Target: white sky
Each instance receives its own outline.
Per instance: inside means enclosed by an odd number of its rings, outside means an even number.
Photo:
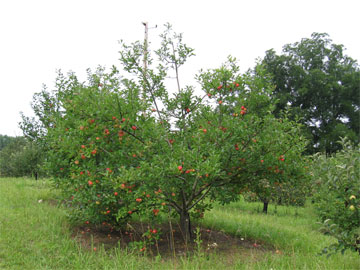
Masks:
[[[0,0],[0,134],[14,136],[22,135],[18,125],[21,111],[31,116],[30,102],[34,93],[42,90],[42,84],[46,84],[49,89],[53,88],[57,68],[65,73],[71,70],[76,72],[81,80],[85,80],[85,70],[100,65],[108,67],[115,65],[119,66],[119,47],[118,40],[123,39],[129,43],[138,40],[143,40],[144,28],[141,22],[148,21],[150,27],[157,25],[161,27],[149,30],[149,38],[154,48],[158,35],[162,32],[164,23],[168,22],[172,24],[175,31],[183,33],[185,43],[195,49],[196,56],[191,58],[180,72],[183,84],[197,84],[192,79],[199,69],[215,68],[225,61],[230,54],[239,60],[242,72],[254,66],[256,58],[264,56],[266,50],[273,48],[280,52],[283,45],[295,42],[310,36],[312,32],[327,32],[335,44],[343,44],[347,49],[345,53],[359,62],[360,58],[359,12],[360,0],[267,0],[180,0],[176,1],[168,0],[46,0]]]

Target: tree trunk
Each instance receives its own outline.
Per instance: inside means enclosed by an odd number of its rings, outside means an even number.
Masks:
[[[181,232],[183,236],[185,243],[187,243],[194,238],[191,237],[193,237],[191,229],[191,222],[189,212],[185,210],[181,210],[183,211],[180,214],[180,226]]]
[[[267,214],[268,208],[268,201],[263,201],[263,213]]]

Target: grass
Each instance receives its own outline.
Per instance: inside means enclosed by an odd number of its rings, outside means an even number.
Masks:
[[[273,205],[269,209],[269,215],[260,214],[261,205],[256,203],[247,203],[242,201],[225,206],[216,206],[211,212],[207,213],[201,225],[216,230],[220,230],[263,245],[271,247],[260,254],[249,249],[226,256],[220,252],[208,255],[200,252],[192,257],[183,257],[173,260],[158,257],[148,258],[124,249],[115,248],[108,250],[100,247],[96,252],[82,247],[71,237],[72,229],[67,219],[65,209],[46,203],[56,199],[56,191],[51,190],[48,182],[43,180],[37,181],[26,179],[2,178],[0,184],[0,269],[161,269],[322,269],[360,269],[360,258],[356,253],[348,251],[343,255],[337,254],[329,258],[317,254],[324,246],[328,245],[334,240],[317,232],[316,218],[311,207],[302,208],[284,207],[277,207],[276,214]]]

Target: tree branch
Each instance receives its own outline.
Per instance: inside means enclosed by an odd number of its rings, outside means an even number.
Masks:
[[[207,191],[201,195],[201,197],[197,200],[189,207],[188,206],[187,211],[189,211],[198,203],[203,199],[204,199],[204,198],[210,191],[212,187],[210,186],[209,186]]]

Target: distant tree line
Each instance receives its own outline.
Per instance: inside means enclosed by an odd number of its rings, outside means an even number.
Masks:
[[[0,135],[0,151],[11,142],[14,138],[15,137],[11,137],[6,135]]]
[[[42,165],[44,157],[43,153],[38,145],[34,142],[29,141],[24,137],[12,137],[5,135],[0,135],[0,177],[22,177],[24,176],[33,177],[36,179],[41,175],[43,175],[43,170]]]

